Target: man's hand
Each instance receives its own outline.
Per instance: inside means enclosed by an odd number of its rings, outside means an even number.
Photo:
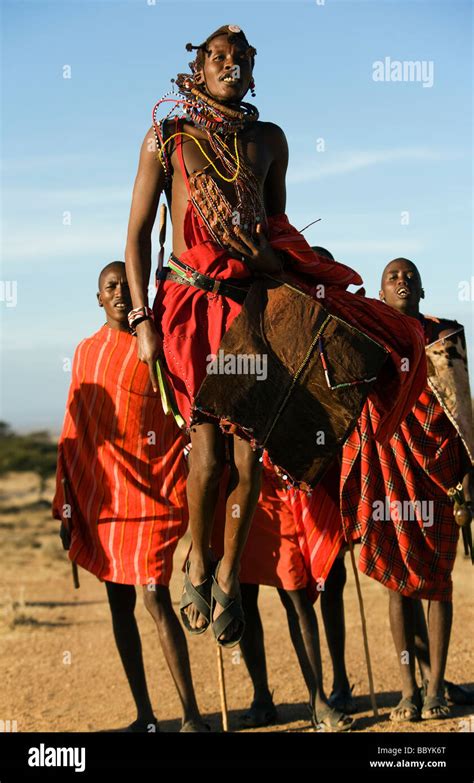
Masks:
[[[163,350],[162,341],[156,330],[153,322],[150,318],[138,324],[136,328],[137,336],[137,347],[139,360],[148,364],[150,380],[155,394],[158,390],[158,382],[156,368],[156,362],[163,354]]]
[[[261,273],[274,274],[280,273],[283,269],[283,265],[279,256],[273,249],[263,233],[262,225],[259,223],[256,228],[256,239],[252,240],[239,226],[234,227],[235,237],[229,236],[227,240],[228,245],[236,251],[237,256],[241,256],[250,268]]]

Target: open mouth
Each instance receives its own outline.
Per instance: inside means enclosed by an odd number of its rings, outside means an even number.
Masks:
[[[240,79],[229,75],[221,78],[220,81],[222,81],[227,84],[233,85],[237,85],[240,83]]]
[[[124,310],[127,309],[127,305],[126,303],[122,301],[119,301],[114,304],[114,307],[120,310]]]
[[[411,292],[409,288],[405,286],[401,286],[397,291],[397,295],[401,298],[407,298],[410,296]]]

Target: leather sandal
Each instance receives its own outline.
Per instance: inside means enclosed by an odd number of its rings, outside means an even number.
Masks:
[[[221,589],[217,581],[217,577],[220,564],[219,562],[212,580],[210,618],[211,616],[211,626],[217,642],[220,646],[227,647],[233,647],[239,643],[244,633],[245,627],[245,617],[243,612],[240,589],[234,598],[232,598]],[[236,620],[239,622],[239,627],[233,635],[229,639],[221,640],[219,638],[225,631],[231,623]],[[215,621],[212,619],[216,605],[219,604],[224,610]]]
[[[183,623],[188,632],[194,635],[198,635],[204,633],[209,626],[211,618],[211,592],[213,576],[212,574],[199,585],[193,585],[189,577],[190,562],[188,559],[185,569],[184,590],[180,602],[180,612]],[[189,619],[185,609],[191,605],[194,605],[201,615],[205,617],[207,624],[197,628],[190,625]]]

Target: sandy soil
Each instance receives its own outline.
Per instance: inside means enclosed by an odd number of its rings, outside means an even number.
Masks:
[[[135,718],[134,707],[114,643],[104,585],[80,568],[80,590],[73,588],[70,564],[60,545],[56,521],[51,520],[48,501],[38,497],[38,479],[32,474],[11,474],[2,483],[0,529],[0,650],[3,674],[0,695],[0,720],[17,720],[17,731],[94,731],[125,726]],[[370,708],[360,620],[353,574],[349,573],[345,596],[347,635],[347,668],[358,702],[358,730],[365,732],[393,732],[395,727],[388,719],[389,710],[399,699],[397,664],[389,630],[386,592],[379,584],[361,576],[375,684],[380,714],[375,720]],[[284,612],[274,588],[262,587],[260,604],[265,633],[270,684],[280,714],[276,731],[312,731],[306,706],[307,694],[289,637]],[[460,548],[454,574],[454,601],[455,617],[446,678],[465,685],[472,680],[472,607],[472,568]],[[153,622],[139,599],[136,606],[149,684],[155,711],[163,731],[178,731],[180,724],[180,704],[162,654]],[[188,640],[195,686],[200,707],[214,730],[221,729],[216,663],[216,649],[210,634]],[[250,681],[238,649],[224,651],[230,730],[237,730],[239,715],[247,708],[253,696]],[[455,707],[451,719],[403,725],[403,731],[424,732],[474,730],[474,707]],[[177,609],[182,581],[180,567],[189,542],[185,537],[177,551],[171,593]],[[326,687],[330,691],[331,669],[327,648],[323,637],[323,659]],[[51,498],[51,482],[44,498]]]

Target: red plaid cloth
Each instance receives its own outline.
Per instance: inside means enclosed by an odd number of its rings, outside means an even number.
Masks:
[[[453,508],[445,492],[462,478],[462,446],[458,435],[430,388],[426,387],[412,410],[388,444],[382,445],[375,440],[374,435],[378,414],[370,401],[365,405],[357,428],[346,442],[343,452],[341,487],[341,500],[343,520],[347,535],[360,542],[359,570],[390,588],[410,597],[448,601],[452,600],[452,573],[456,552],[459,530],[453,518]],[[393,505],[393,500],[403,505]],[[422,502],[416,508],[415,501]]]

